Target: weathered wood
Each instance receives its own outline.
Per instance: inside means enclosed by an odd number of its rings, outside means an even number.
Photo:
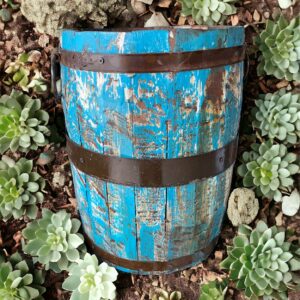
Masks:
[[[219,149],[234,139],[238,132],[241,104],[243,62],[236,64],[201,70],[178,72],[130,74],[105,73],[75,70],[62,66],[63,101],[68,133],[71,139],[85,148],[99,153],[131,158],[173,158],[191,156]],[[78,205],[85,231],[98,247],[118,257],[136,261],[166,261],[197,253],[219,234],[225,210],[232,177],[232,167],[214,177],[180,186],[164,188],[146,188],[120,185],[106,182],[82,173],[73,166],[72,169]],[[242,45],[244,41],[243,27],[221,27],[199,30],[180,28],[173,28],[146,30],[136,30],[125,32],[79,32],[65,29],[62,35],[62,48],[71,51],[110,54],[163,53],[232,47]],[[202,254],[194,257],[193,265],[206,257]],[[144,273],[140,270],[130,270],[118,266],[121,270]],[[180,266],[186,268],[192,263]]]

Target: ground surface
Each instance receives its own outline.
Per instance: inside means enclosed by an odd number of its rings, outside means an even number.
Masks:
[[[229,244],[235,234],[235,230],[227,219],[225,219],[224,226],[218,245],[206,262],[187,270],[170,275],[162,276],[133,276],[126,274],[120,274],[117,284],[118,290],[118,299],[150,299],[156,288],[160,287],[168,291],[181,291],[184,300],[196,300],[199,296],[199,284],[218,278],[226,277],[226,273],[219,269],[218,264],[226,255],[225,244]],[[245,79],[244,112],[241,126],[243,135],[241,139],[240,152],[249,145],[250,141],[248,135],[249,131],[247,118],[249,110],[253,103],[253,99],[260,93],[271,92],[281,87],[287,86],[287,82],[264,77],[259,79],[256,74],[257,58],[252,45],[252,39],[259,27],[263,26],[264,20],[270,17],[275,12],[279,10],[276,0],[264,1],[240,1],[238,12],[236,16],[229,18],[229,24],[246,26],[246,38],[248,45],[248,56]],[[50,53],[58,44],[58,40],[47,35],[38,33],[35,29],[33,24],[29,23],[21,14],[17,9],[13,14],[13,21],[6,23],[0,23],[0,91],[2,95],[12,89],[1,82],[5,77],[4,70],[10,61],[14,61],[19,54],[25,51],[37,50],[40,54],[35,62],[30,65],[32,69],[39,69],[50,83]],[[26,157],[37,161],[38,167],[38,172],[44,176],[47,182],[45,201],[42,206],[56,211],[64,207],[76,217],[76,204],[69,164],[65,148],[64,138],[56,135],[50,145],[38,151],[28,153]],[[270,225],[276,224],[288,228],[292,234],[291,239],[298,239],[300,235],[300,214],[290,218],[282,217],[280,206],[262,200],[259,218],[265,220]],[[20,248],[21,231],[25,226],[27,220],[18,220],[20,221],[0,222],[0,245],[10,254]],[[37,96],[42,99],[43,107],[50,113],[52,126],[60,133],[64,132],[62,108],[60,104],[56,103],[51,93],[47,92],[46,94]],[[47,291],[44,299],[69,299],[69,294],[61,289],[61,285],[66,274],[56,274],[48,271],[46,283]],[[185,19],[178,19],[179,13],[173,1],[162,0],[158,2],[157,10],[162,11],[172,24],[183,23]],[[242,295],[232,287],[229,287],[229,299],[243,299]],[[285,14],[290,17],[299,13],[299,5],[293,9],[286,10]],[[39,158],[41,152],[47,153],[49,157],[49,163],[45,165]],[[289,299],[300,299],[300,294],[291,294]],[[234,177],[233,186],[238,186],[238,182]],[[146,12],[141,18],[148,17]]]

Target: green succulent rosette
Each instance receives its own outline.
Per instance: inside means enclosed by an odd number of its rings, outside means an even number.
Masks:
[[[42,285],[44,282],[44,276],[42,271],[35,269],[33,263],[27,259],[23,259],[19,253],[16,253],[7,259],[4,258],[4,256],[0,255],[0,299],[5,300],[40,300],[45,299],[41,296],[46,290]]]
[[[227,17],[232,14],[236,13],[236,8],[233,4],[237,2],[237,0],[222,0],[224,1],[216,0],[180,0],[182,7],[182,14],[185,16],[192,16],[195,22],[199,25],[212,25],[223,24]]]
[[[264,95],[260,95],[260,99],[255,101],[256,106],[253,110],[254,117],[253,126],[260,130],[262,136],[268,136],[269,139],[278,139],[282,143],[289,145],[294,145],[300,143],[300,94],[288,92],[284,89],[282,89],[277,92]]]
[[[300,270],[300,262],[299,258],[300,250],[286,240],[285,232],[275,226],[268,228],[264,221],[259,221],[255,229],[245,225],[239,227],[238,235],[233,239],[233,246],[227,246],[228,257],[221,263],[221,267],[229,270],[230,279],[236,282],[236,287],[241,290],[244,290],[247,297],[252,300],[257,300],[262,298],[266,300],[278,299],[287,300],[287,290],[297,288],[299,279],[295,272]]]
[[[3,153],[9,149],[14,152],[18,150],[24,152],[28,152],[30,149],[35,150],[39,147],[47,144],[46,136],[50,135],[50,132],[47,126],[49,118],[49,116],[47,112],[41,109],[41,101],[38,99],[33,99],[21,92],[13,91],[10,95],[3,95],[0,99],[0,153]]]
[[[227,289],[228,282],[229,281],[225,280],[221,282],[213,281],[209,282],[206,284],[202,284],[200,288],[200,295],[199,300],[225,300],[225,296]]]
[[[37,173],[32,171],[33,167],[33,162],[24,158],[19,159],[17,162],[8,157],[3,155],[0,161],[0,219],[6,221],[12,217],[15,219],[26,216],[33,220],[36,217],[38,210],[37,204],[43,201],[44,197],[42,192],[45,186],[45,180]]]
[[[238,173],[243,179],[243,184],[245,187],[254,188],[258,196],[264,196],[270,199],[274,199],[276,201],[282,201],[282,191],[290,191],[293,186],[294,180],[291,175],[299,173],[299,164],[295,163],[298,157],[293,153],[289,153],[286,146],[282,144],[273,144],[270,140],[261,144],[252,144],[251,147],[252,151],[247,151],[242,154],[242,163],[238,168]]]
[[[54,213],[47,209],[43,209],[42,214],[42,218],[29,223],[23,231],[23,236],[26,240],[23,246],[23,250],[25,253],[35,257],[38,262],[45,265],[46,270],[50,269],[58,273],[65,270],[68,270],[71,265],[79,260],[86,251],[84,244],[84,238],[78,231],[82,223],[77,219],[71,217],[71,215],[64,210]]]
[[[257,70],[259,75],[265,74],[274,76],[279,79],[285,79],[289,81],[300,81],[299,62],[300,64],[300,17],[298,16],[290,21],[286,20],[281,14],[279,20],[275,21],[267,20],[266,29],[261,32],[259,36],[255,40],[255,42],[258,46],[262,56],[258,57],[260,62]]]
[[[69,276],[64,282],[62,286],[65,290],[71,291],[72,293],[70,300],[89,300],[87,299],[100,300],[105,299],[112,300],[116,298],[116,288],[113,282],[116,281],[118,274],[115,268],[109,266],[104,262],[99,265],[97,257],[86,252],[84,259],[80,259],[76,264],[72,265],[69,271]]]

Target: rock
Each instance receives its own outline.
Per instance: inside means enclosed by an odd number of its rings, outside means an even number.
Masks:
[[[52,182],[53,186],[57,188],[62,187],[65,185],[65,180],[66,182],[65,175],[64,177],[63,173],[59,172],[54,172]]]
[[[10,10],[5,8],[1,8],[3,9],[0,9],[0,17],[2,21],[2,22],[6,23],[4,22],[10,22],[12,19],[12,14]]]
[[[30,21],[35,23],[38,31],[42,33],[46,33],[55,36],[59,36],[60,29],[65,28],[77,28],[84,23],[90,28],[95,28],[97,29],[102,28],[108,24],[113,22],[119,15],[124,8],[122,4],[122,0],[106,0],[108,1],[92,0],[88,1],[82,0],[23,0],[21,4],[21,10],[24,16]]]
[[[241,224],[250,224],[255,218],[258,212],[259,206],[258,199],[255,198],[255,194],[252,190],[245,188],[238,188],[233,190],[229,198],[227,214],[229,218],[233,225],[233,226],[237,226]]]
[[[163,14],[159,12],[155,12],[157,13],[153,13],[151,17],[146,21],[145,26],[146,27],[166,27],[170,26],[168,22],[165,18]]]
[[[49,164],[50,163],[55,159],[55,155],[50,151],[46,151],[48,152],[41,153],[39,156],[38,161],[37,159],[37,164],[42,166],[45,165]]]
[[[300,205],[300,195],[297,189],[294,189],[291,194],[287,196],[283,196],[282,199],[282,210],[283,214],[289,216],[293,216],[298,212]]]
[[[146,12],[147,10],[145,3],[142,2],[137,0],[131,0],[131,5],[134,12],[138,15],[140,15]]]

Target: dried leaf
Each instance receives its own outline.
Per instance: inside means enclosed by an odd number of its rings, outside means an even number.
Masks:
[[[260,15],[256,9],[255,10],[253,14],[253,18],[257,23],[260,19]]]
[[[233,15],[232,14],[231,19],[232,26],[234,26],[238,25],[239,21],[239,19],[238,15]]]
[[[158,4],[158,7],[166,8],[170,8],[169,7],[172,2],[172,0],[160,0]]]

